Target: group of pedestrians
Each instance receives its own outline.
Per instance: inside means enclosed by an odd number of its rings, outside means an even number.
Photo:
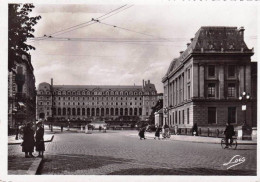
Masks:
[[[155,135],[154,139],[158,139],[156,138],[160,139],[160,133],[164,134],[168,134],[169,132],[169,127],[166,123],[164,126],[163,124],[163,128],[161,125],[156,125]],[[140,140],[145,139],[146,139],[145,137],[145,133],[149,127],[149,125],[147,126],[142,126],[139,130],[139,134]]]
[[[25,158],[31,158],[36,156],[33,155],[34,149],[35,146],[37,153],[38,151],[38,155],[37,157],[43,157],[44,151],[45,151],[44,136],[44,130],[42,122],[41,121],[36,123],[36,128],[37,126],[36,132],[34,131],[32,123],[27,123],[23,130],[23,141],[21,145],[22,147],[22,152],[25,152]]]

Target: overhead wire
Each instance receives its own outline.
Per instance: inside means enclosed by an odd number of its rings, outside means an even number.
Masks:
[[[57,35],[61,35],[79,29],[79,28],[83,28],[85,27],[97,23],[97,22],[93,21],[94,20],[93,18],[89,21],[52,33],[48,35],[45,35],[41,37],[36,37],[36,38],[33,38],[31,39],[32,41],[31,42],[33,42],[37,40],[38,41],[38,40],[44,40],[44,39],[52,38],[53,37],[53,35],[58,34],[56,35],[57,36]],[[128,5],[127,4],[126,5],[121,6],[119,8],[117,8],[103,15],[98,17],[98,18],[95,19],[99,19],[99,18],[102,18],[102,21],[103,19],[106,19],[112,16],[119,13],[118,13],[127,9],[133,6],[133,5],[130,6],[123,9],[121,9],[122,8]],[[114,13],[113,12],[118,11],[118,12]],[[104,16],[107,16],[107,17],[104,17]],[[111,14],[112,12],[113,14]],[[110,16],[109,14],[111,14]],[[108,14],[109,16],[107,16]],[[102,18],[103,16],[104,18]],[[120,10],[120,11],[117,10]],[[121,10],[120,9],[121,9]],[[92,23],[91,23],[92,22]],[[90,24],[89,24],[90,23]]]

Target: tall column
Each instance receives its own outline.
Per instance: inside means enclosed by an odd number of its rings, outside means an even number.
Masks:
[[[200,88],[199,89],[199,93],[200,93],[199,97],[205,97],[204,92],[204,81],[205,77],[204,79],[204,74],[205,70],[204,72],[205,66],[204,65],[200,65],[200,69],[198,70],[200,70],[199,81]]]
[[[249,63],[245,68],[246,68],[245,71],[245,91],[251,95],[252,94],[251,91],[251,67]]]
[[[198,97],[198,88],[199,90],[198,85],[199,76],[198,73],[198,65],[199,64],[195,63],[193,64],[192,75],[192,79],[193,77],[192,81],[191,85],[192,83],[191,89],[192,87],[191,93],[191,97]]]
[[[224,99],[225,97],[225,92],[224,88],[225,89],[224,85],[225,69],[225,65],[223,64],[221,64],[218,66],[219,70],[218,68],[219,72],[218,71],[219,75],[219,97],[220,99]]]

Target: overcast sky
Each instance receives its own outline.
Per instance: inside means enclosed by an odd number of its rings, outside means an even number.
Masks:
[[[165,74],[172,59],[178,57],[180,51],[185,50],[186,45],[195,34],[201,26],[244,26],[245,30],[245,39],[246,43],[249,48],[256,47],[257,23],[257,11],[256,6],[248,4],[200,4],[191,4],[186,3],[185,5],[135,5],[108,18],[101,22],[118,26],[149,35],[149,36],[131,32],[98,23],[57,36],[57,37],[76,38],[93,38],[105,40],[116,40],[125,39],[129,40],[144,39],[171,40],[174,42],[165,42],[129,43],[74,41],[35,41],[30,43],[37,48],[35,51],[31,51],[33,65],[35,70],[36,81],[37,87],[40,82],[49,82],[52,77],[54,80],[54,84],[105,85],[141,85],[143,79],[150,79],[156,86],[158,92],[163,92],[163,87],[161,80]],[[35,37],[41,37],[90,20],[103,15],[123,5],[60,5],[47,5],[35,4],[35,9],[31,15],[40,15],[43,17],[35,27]],[[252,58],[253,62],[257,60],[257,53]]]

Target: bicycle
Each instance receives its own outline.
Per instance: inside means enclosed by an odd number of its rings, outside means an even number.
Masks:
[[[232,139],[233,140],[231,144],[229,140],[228,144],[226,148],[226,140],[224,137],[221,141],[221,146],[223,149],[228,148],[235,150],[237,147],[237,139],[236,138],[232,138]]]

